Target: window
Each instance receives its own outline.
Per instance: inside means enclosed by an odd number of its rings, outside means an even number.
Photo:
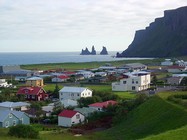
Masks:
[[[136,84],[138,84],[138,81],[136,81]]]
[[[73,92],[71,95],[72,96],[74,96]]]
[[[132,90],[135,90],[135,86],[132,86]]]
[[[79,94],[76,95],[79,96]]]
[[[35,95],[32,95],[32,99],[35,99]]]
[[[132,81],[132,84],[134,84],[134,81]]]
[[[9,117],[10,118],[12,118],[12,114],[10,112]]]
[[[126,84],[126,81],[123,81],[123,84]]]
[[[23,118],[20,119],[21,124],[23,124]]]
[[[7,121],[6,120],[5,125],[6,128],[9,127],[9,121]]]
[[[17,125],[16,124],[16,120],[13,120],[13,126]]]
[[[25,95],[25,98],[27,98],[27,95]]]
[[[76,119],[80,119],[80,114],[77,114],[76,117]]]
[[[64,93],[61,93],[61,97],[63,94]]]

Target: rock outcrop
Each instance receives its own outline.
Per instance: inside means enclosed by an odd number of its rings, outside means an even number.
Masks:
[[[90,55],[91,54],[87,47],[86,47],[85,51],[83,48],[82,51],[80,54],[81,55]]]
[[[158,18],[156,18],[154,22],[149,25],[145,30],[142,30],[136,31],[134,39],[127,49],[121,53],[116,53],[117,57],[168,57],[183,56],[187,55],[187,6],[172,10],[168,10],[164,12],[164,17]]]
[[[100,55],[108,55],[108,51],[107,51],[106,47],[103,46],[102,51],[101,50]]]

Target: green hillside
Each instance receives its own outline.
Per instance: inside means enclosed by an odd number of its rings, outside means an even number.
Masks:
[[[179,128],[185,125],[187,125],[187,112],[180,108],[169,103],[157,96],[154,96],[143,104],[130,113],[129,114],[127,118],[123,120],[120,124],[106,131],[107,132],[97,133],[96,135],[98,139],[107,140],[120,139],[118,140],[125,139],[139,139],[147,137],[151,135],[155,135],[166,132],[167,131]]]
[[[183,127],[175,130],[168,131],[164,133],[162,133],[158,135],[154,136],[150,136],[142,140],[186,140],[187,138],[187,125]]]

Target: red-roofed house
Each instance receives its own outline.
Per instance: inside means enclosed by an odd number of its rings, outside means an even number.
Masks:
[[[66,75],[59,75],[59,76],[52,78],[52,82],[64,82],[68,80],[70,78]]]
[[[41,87],[22,87],[18,90],[17,94],[18,96],[21,95],[25,95],[25,99],[30,100],[38,101],[42,100],[46,100],[48,98],[48,94],[46,94],[46,91]]]
[[[78,112],[79,111],[67,110],[63,110],[58,116],[58,126],[70,127],[75,124],[78,124],[84,121],[85,120],[85,116]]]
[[[117,104],[117,102],[112,100],[110,100],[103,102],[99,102],[88,105],[90,109],[91,108],[92,108],[99,111],[103,111],[103,108],[105,108],[109,106],[109,105],[113,105],[112,106]]]
[[[66,71],[62,73],[66,75],[69,76],[76,75],[76,72],[70,71]]]
[[[173,73],[183,72],[187,70],[187,68],[184,66],[172,65],[174,66],[168,66],[167,69],[168,72]]]

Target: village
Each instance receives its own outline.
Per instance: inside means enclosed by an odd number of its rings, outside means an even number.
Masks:
[[[19,66],[0,66],[0,127],[6,128],[20,124],[26,124],[26,125],[38,123],[43,125],[58,126],[64,128],[71,128],[70,130],[75,133],[84,133],[81,129],[90,130],[98,128],[104,128],[106,129],[112,126],[115,121],[124,116],[137,105],[143,102],[147,98],[156,94],[161,91],[170,91],[185,90],[187,83],[187,63],[182,60],[176,60],[166,59],[159,64],[155,65],[156,64],[147,65],[140,63],[129,63],[119,66],[115,66],[110,63],[106,63],[103,65],[90,69],[80,69],[73,71],[69,71],[62,69],[44,70],[37,68],[40,70],[27,70],[23,69]],[[140,95],[142,100],[138,100],[138,95]],[[132,102],[133,105],[129,106],[128,102]],[[123,111],[119,111],[121,108]]]

